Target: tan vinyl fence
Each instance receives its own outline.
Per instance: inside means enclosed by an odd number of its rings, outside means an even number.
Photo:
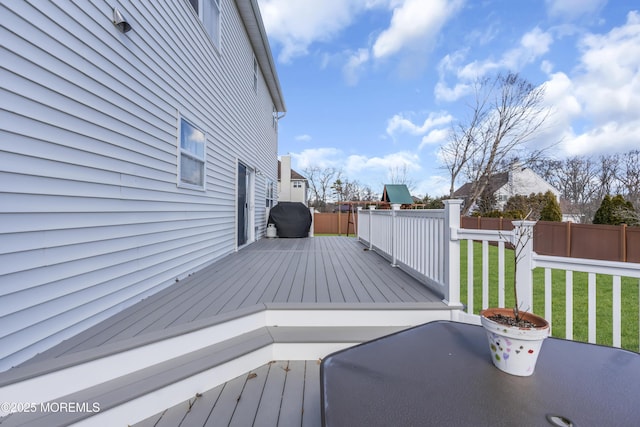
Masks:
[[[538,221],[534,228],[534,251],[540,255],[545,255],[592,259],[610,261],[618,261],[640,263],[640,227],[629,227],[623,224],[618,226],[590,224],[578,224],[567,222],[556,222]],[[499,218],[461,217],[461,227],[467,229],[502,230],[508,231],[513,229],[511,220]]]
[[[355,235],[357,228],[357,213],[351,215],[347,212],[343,212],[339,213],[314,213],[314,234],[334,234]]]

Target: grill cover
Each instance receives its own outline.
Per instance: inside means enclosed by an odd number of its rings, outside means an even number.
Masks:
[[[309,232],[312,221],[311,213],[307,207],[303,203],[297,202],[280,202],[270,210],[268,222],[276,225],[278,237],[291,238],[295,238],[308,237]]]

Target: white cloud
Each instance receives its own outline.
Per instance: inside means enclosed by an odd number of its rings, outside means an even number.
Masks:
[[[418,154],[407,151],[402,151],[379,156],[353,155],[345,156],[341,149],[325,147],[316,149],[308,149],[298,153],[290,153],[295,163],[294,168],[303,174],[304,169],[311,167],[328,168],[334,168],[342,171],[349,180],[356,180],[362,184],[370,186],[374,190],[381,190],[381,184],[385,181],[390,170],[394,168],[406,168],[408,172],[416,172],[421,170],[421,163]]]
[[[419,146],[419,149],[421,149],[428,145],[433,145],[443,143],[446,141],[449,135],[449,129],[444,128],[442,129],[435,129],[431,131],[423,137]]]
[[[521,39],[520,46],[517,50],[518,52],[517,56],[519,60],[528,63],[532,62],[539,57],[545,54],[549,51],[549,48],[553,41],[553,39],[550,33],[542,31],[538,26],[531,31],[525,34]]]
[[[562,146],[569,154],[580,154],[599,153],[615,151],[622,152],[638,148],[640,131],[640,47],[640,14],[631,11],[627,17],[627,22],[605,34],[586,34],[580,42],[581,53],[580,65],[572,79],[569,86],[564,88],[561,106],[569,106],[574,120],[579,120],[583,127],[574,134],[574,127],[566,126],[564,130],[566,136]],[[560,81],[554,75],[550,82],[549,88]]]
[[[369,157],[361,155],[352,155],[348,157],[345,166],[346,173],[350,176],[354,176],[365,171],[375,172],[378,176],[380,171],[388,171],[388,169],[406,166],[408,170],[420,170],[420,161],[418,156],[414,153],[404,151],[388,154],[382,157]]]
[[[585,100],[585,110],[600,121],[608,122],[612,120],[629,120],[638,119],[638,111],[640,111],[640,14],[636,12],[629,12],[626,24],[620,27],[612,29],[608,34],[600,35],[591,34],[584,37],[580,45],[582,52],[580,71],[584,73],[579,78],[580,86],[577,93]]]
[[[395,114],[388,122],[386,131],[388,135],[392,136],[397,133],[406,133],[418,136],[426,134],[431,129],[435,127],[446,125],[452,121],[453,117],[444,111],[439,113],[429,113],[429,114],[422,124],[416,124],[402,114]]]
[[[533,63],[548,52],[553,39],[550,33],[542,31],[538,26],[522,36],[517,46],[503,53],[501,57],[496,60],[489,58],[482,60],[476,60],[463,64],[469,52],[468,48],[445,56],[440,62],[438,68],[440,78],[434,89],[436,99],[450,102],[461,98],[469,93],[471,89],[470,83],[477,79],[497,70],[518,70],[527,64]],[[449,74],[453,74],[456,81],[452,87],[445,83]]]
[[[306,134],[302,134],[295,137],[295,139],[296,141],[307,142],[312,140],[312,138],[310,135]]]
[[[579,101],[575,95],[575,86],[569,77],[564,72],[559,72],[551,75],[549,80],[545,83],[545,104],[554,108],[554,116],[551,120],[568,126],[572,120],[578,117],[582,114],[582,107]]]
[[[309,46],[315,42],[329,41],[351,24],[358,13],[369,8],[379,7],[387,3],[380,1],[352,0],[325,0],[321,1],[283,0],[259,0],[260,9],[266,30],[271,40],[279,44],[282,48],[278,56],[279,61],[287,63],[294,57],[307,54]]]
[[[393,12],[390,26],[379,35],[372,48],[373,56],[378,59],[391,56],[406,48],[413,48],[417,46],[430,46],[435,38],[449,18],[461,7],[463,1],[430,0],[427,8],[423,0],[405,0],[392,2]]]
[[[471,93],[472,89],[472,85],[465,83],[456,83],[453,88],[448,87],[444,81],[439,81],[436,85],[434,89],[434,94],[436,99],[448,102],[452,102],[457,100]]]
[[[442,176],[438,175],[431,175],[418,180],[416,184],[415,188],[412,192],[414,195],[423,197],[427,195],[431,197],[438,197],[449,194],[449,184],[448,179]]]
[[[318,167],[322,169],[333,167],[339,169],[343,166],[343,161],[344,157],[342,151],[336,148],[316,148],[314,149],[308,149],[304,150],[300,153],[291,153],[292,158],[296,161],[296,170],[302,170],[311,167]]]
[[[358,83],[363,66],[369,59],[369,51],[366,49],[360,49],[357,51],[352,53],[343,68],[343,74],[347,83],[352,86]]]
[[[545,0],[547,8],[548,14],[553,17],[557,17],[565,19],[572,20],[586,14],[591,14],[597,11],[607,3],[607,0]]]
[[[258,0],[265,27],[271,41],[281,47],[277,58],[281,62],[286,63],[297,57],[307,55],[312,44],[320,42],[328,42],[338,37],[346,29],[351,26],[359,14],[378,8],[387,8],[392,13],[388,28],[373,29],[371,35],[378,34],[370,46],[358,48],[348,47],[347,54],[334,52],[321,55],[324,67],[338,58],[344,60],[343,73],[348,84],[356,85],[366,65],[373,59],[380,60],[404,52],[411,52],[397,65],[408,73],[415,70],[416,61],[424,61],[425,57],[421,54],[431,49],[443,26],[461,7],[465,0],[430,0],[429,7],[425,7],[424,0],[324,0],[320,2],[308,0]]]
[[[622,123],[618,122],[610,122],[591,129],[579,135],[575,135],[564,142],[563,147],[567,154],[572,155],[589,155],[603,153],[627,152],[633,149],[638,149],[638,136],[640,133],[640,121],[639,120]]]

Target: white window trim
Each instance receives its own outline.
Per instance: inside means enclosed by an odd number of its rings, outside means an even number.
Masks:
[[[265,194],[266,202],[265,201],[266,205],[267,208],[271,208],[276,205],[277,199],[277,189],[273,180],[268,178],[267,180],[266,178],[266,196]]]
[[[202,191],[206,191],[207,174],[206,176],[207,166],[206,158],[207,156],[207,136],[203,129],[195,125],[191,120],[179,115],[177,130],[178,130],[177,137],[177,187]],[[183,121],[187,123],[192,127],[196,129],[202,133],[204,137],[203,146],[203,155],[201,159],[196,155],[182,148],[182,123]],[[184,155],[192,159],[202,162],[202,186],[182,181],[182,156]]]
[[[253,57],[253,89],[255,94],[257,94],[258,88],[258,64],[257,59],[254,54]]]
[[[221,38],[222,8],[222,4],[221,0],[198,0],[198,4],[197,11],[194,11],[197,15],[200,22],[216,50],[219,52],[221,51]],[[218,17],[217,34],[215,38],[210,34],[209,29],[205,23],[205,2],[213,2],[215,6],[218,10]],[[193,7],[189,6],[193,11]]]

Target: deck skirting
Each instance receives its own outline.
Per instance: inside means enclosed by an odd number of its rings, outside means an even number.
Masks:
[[[0,425],[64,425],[74,422],[108,425],[133,424],[239,376],[274,360],[315,361],[334,351],[413,326],[436,320],[461,320],[461,307],[449,305],[418,281],[353,239],[341,237],[299,239],[263,239],[214,263],[107,319],[5,372],[0,372],[0,402],[87,402],[100,404],[99,413],[54,413],[16,414],[0,419]]]
[[[0,401],[26,401],[99,402],[100,413],[52,414],[15,414],[0,421],[1,425],[61,425],[86,419],[110,425],[135,423],[206,390],[210,389],[272,360],[316,360],[338,350],[432,320],[452,319],[454,311],[441,303],[373,304],[350,304],[325,306],[314,304],[266,304],[259,310],[209,325],[198,325],[197,329],[178,334],[168,328],[164,338],[154,334],[155,341],[129,348],[131,343],[124,342],[22,366],[0,375]],[[144,337],[138,337],[138,342],[145,342]]]

